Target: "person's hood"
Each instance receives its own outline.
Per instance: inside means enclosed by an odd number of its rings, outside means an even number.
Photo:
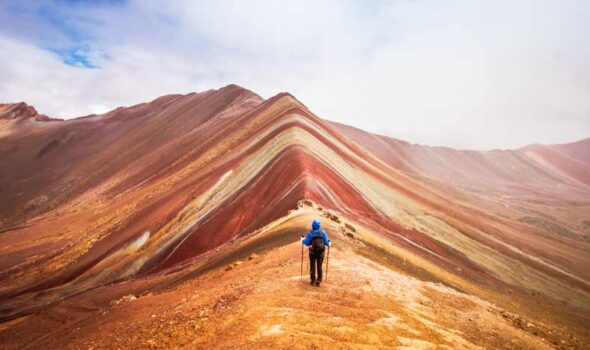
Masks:
[[[318,219],[314,219],[312,223],[312,229],[315,231],[319,230],[321,226],[321,224],[319,220]]]

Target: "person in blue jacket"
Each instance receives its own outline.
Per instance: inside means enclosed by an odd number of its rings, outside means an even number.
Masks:
[[[305,238],[301,237],[302,244],[303,244],[309,247],[310,270],[311,285],[320,286],[323,274],[322,267],[325,250],[325,246],[330,246],[330,241],[325,231],[321,229],[321,224],[318,219],[314,219],[312,223],[312,230],[308,232]],[[316,268],[317,270],[317,279],[316,276]]]

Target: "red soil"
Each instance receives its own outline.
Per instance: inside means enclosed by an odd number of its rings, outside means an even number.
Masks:
[[[558,318],[542,318],[553,325],[576,323],[584,317],[569,308],[590,309],[590,272],[586,267],[590,262],[590,202],[590,158],[588,140],[566,145],[532,146],[517,150],[478,152],[415,145],[322,120],[287,92],[266,100],[236,85],[229,86],[196,94],[164,96],[148,103],[72,120],[50,122],[26,104],[0,106],[0,249],[0,320],[22,320],[27,326],[54,327],[53,323],[27,316],[47,309],[56,310],[63,299],[78,298],[101,309],[113,299],[129,293],[174,289],[178,281],[189,281],[241,254],[281,246],[300,235],[302,226],[287,226],[256,246],[248,240],[265,227],[282,221],[305,198],[323,209],[319,213],[339,223],[331,228],[348,240],[343,220],[367,233],[363,243],[387,265],[426,280],[439,281],[489,301],[508,305],[512,297],[525,300],[530,293],[548,305],[543,312],[555,311],[554,304],[565,305]],[[0,340],[8,339],[2,329],[16,337],[15,347],[29,342],[14,322],[3,328],[0,323]],[[432,235],[423,224],[435,230],[454,230],[452,237]],[[29,345],[55,344],[51,337]],[[520,276],[506,273],[504,268],[520,269]],[[85,317],[98,318],[95,310],[81,313]],[[529,339],[518,346],[525,347],[538,343]],[[440,345],[445,342],[433,335],[429,339]],[[529,305],[517,311],[532,314]],[[222,334],[226,330],[204,325]],[[106,287],[108,297],[97,295]],[[461,331],[479,333],[469,326]],[[393,338],[383,346],[398,344]],[[487,250],[474,255],[476,247]],[[423,327],[408,319],[410,326]],[[562,299],[554,288],[562,288]],[[200,345],[210,344],[205,336]],[[106,330],[96,337],[108,337]],[[455,322],[451,317],[439,322]]]

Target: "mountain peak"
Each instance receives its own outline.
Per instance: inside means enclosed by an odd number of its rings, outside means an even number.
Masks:
[[[585,143],[555,147],[530,155],[513,152],[469,152],[412,145],[322,120],[290,93],[282,92],[266,100],[236,84],[197,93],[170,95],[93,118],[56,123],[36,123],[22,118],[38,118],[37,110],[25,104],[0,105],[0,128],[0,307],[0,322],[10,321],[0,334],[0,344],[15,348],[80,348],[92,343],[107,348],[237,347],[242,348],[313,346],[309,339],[327,340],[326,347],[351,346],[384,347],[398,344],[479,348],[541,348],[584,336],[590,302],[590,286],[587,201],[590,181]],[[334,245],[321,289],[309,286],[302,276],[306,260],[299,238],[318,217]],[[312,311],[305,300],[324,295]],[[561,331],[569,324],[581,324],[580,330]],[[333,328],[330,339],[325,338],[325,325]],[[513,343],[526,337],[530,343]],[[318,326],[309,328],[311,318]]]
[[[58,120],[39,113],[37,111],[34,107],[24,102],[17,103],[4,103],[0,104],[0,118],[5,119],[27,119],[31,118],[37,121],[47,121]]]
[[[217,91],[229,93],[236,93],[262,101],[264,99],[263,98],[254,92],[250,90],[233,83],[217,89]]]
[[[306,110],[308,110],[307,106],[298,99],[295,96],[288,92],[281,92],[271,98],[279,100],[284,100],[288,101],[293,104],[303,108]]]

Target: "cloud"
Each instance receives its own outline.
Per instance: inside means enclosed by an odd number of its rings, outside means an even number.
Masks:
[[[71,117],[146,101],[165,94],[205,90],[234,82],[268,97],[282,91],[292,92],[320,116],[414,142],[468,148],[514,147],[534,142],[552,143],[573,141],[590,135],[590,45],[584,36],[589,30],[590,3],[582,1],[459,2],[387,1],[362,2],[358,1],[165,1],[77,1],[9,1],[0,5],[0,94],[5,101],[26,100],[48,116]]]

